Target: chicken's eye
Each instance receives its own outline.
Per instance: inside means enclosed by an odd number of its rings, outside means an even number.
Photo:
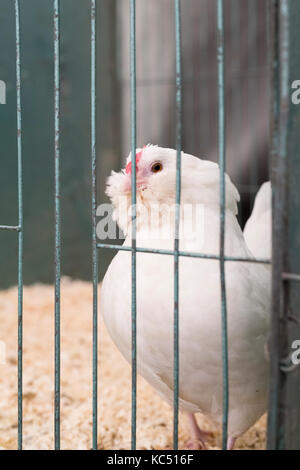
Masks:
[[[151,170],[153,173],[157,173],[161,171],[163,168],[163,167],[162,163],[158,162],[157,162],[153,164],[151,168]]]

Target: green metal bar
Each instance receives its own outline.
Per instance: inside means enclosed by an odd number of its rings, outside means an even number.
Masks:
[[[278,319],[281,313],[281,294],[278,285],[281,285],[281,280],[277,276],[276,283],[276,289],[272,298],[271,332],[270,339],[270,352],[273,359],[270,363],[269,407],[268,412],[267,449],[277,449],[278,410],[279,403],[280,370],[278,366],[279,359],[280,335],[280,327]],[[269,0],[269,6],[271,13],[269,19],[269,27],[271,31],[269,35],[270,43],[273,53],[270,61],[272,68],[272,80],[271,84],[272,94],[272,140],[271,155],[272,163],[278,160],[279,129],[280,91],[279,62],[279,0]],[[272,224],[272,245],[274,246],[275,242],[274,237],[279,232],[281,225],[281,219],[277,220],[278,215],[278,211],[274,209]],[[280,256],[277,257],[277,253],[272,253],[273,257],[273,265],[272,280],[273,286],[275,274],[281,271],[281,265],[282,261]],[[274,205],[277,192],[274,191],[274,181],[272,174],[272,206],[275,207]]]
[[[223,0],[217,0],[217,28],[218,38],[217,42],[218,78],[218,87],[219,105],[218,110],[219,124],[219,156],[220,178],[220,270],[222,314],[222,350],[223,372],[223,411],[222,434],[222,446],[225,451],[227,447],[228,422],[229,394],[228,350],[227,314],[226,294],[225,273],[225,193],[225,183],[226,153],[225,144],[226,134],[225,121],[225,93],[224,50],[224,23]]]
[[[93,277],[93,396],[92,400],[93,414],[92,437],[93,444],[92,445],[94,450],[97,450],[98,443],[97,441],[98,419],[98,261],[97,240],[96,229],[97,191],[97,164],[96,141],[96,0],[91,0],[91,156],[92,178],[92,241]]]
[[[282,273],[282,279],[287,281],[291,281],[300,282],[300,276],[299,274],[291,273]]]
[[[19,226],[10,226],[0,225],[0,230],[7,231],[20,231],[21,229],[21,227]]]
[[[243,128],[242,113],[242,100],[241,67],[241,56],[240,52],[241,48],[241,35],[244,33],[241,30],[241,19],[242,11],[246,8],[245,1],[242,5],[239,0],[231,0],[229,3],[227,0],[227,8],[230,9],[230,21],[228,17],[230,34],[228,34],[228,44],[230,38],[230,42],[231,56],[234,58],[231,73],[234,80],[234,86],[232,86],[232,92],[228,96],[228,103],[231,99],[231,127],[235,129],[235,133],[232,137],[233,142],[232,149],[232,158],[239,158],[235,144],[237,137],[235,136],[240,136]],[[242,218],[243,205],[241,204],[239,208],[239,216]]]
[[[136,297],[136,166],[135,162],[136,150],[136,4],[135,0],[130,0],[130,76],[131,98],[131,147],[132,169],[132,177],[131,181],[132,189],[131,194],[132,216],[132,238],[131,263],[132,271],[131,275],[132,289],[131,295],[132,323],[132,401],[131,424],[131,446],[132,450],[136,450],[136,397],[137,375],[137,344],[136,340],[137,326]]]
[[[22,450],[23,426],[23,182],[22,159],[22,119],[21,96],[21,58],[20,23],[20,18],[19,1],[15,0],[16,39],[16,78],[17,100],[17,143],[18,165],[18,251],[18,449]]]
[[[257,108],[254,97],[255,98],[257,82],[255,82],[255,75],[251,76],[251,70],[255,70],[257,63],[257,46],[253,43],[256,41],[257,33],[257,17],[258,19],[257,5],[256,1],[252,2],[248,2],[248,16],[249,20],[248,25],[248,43],[250,46],[250,51],[248,63],[248,68],[247,72],[248,76],[248,85],[247,96],[248,104],[247,102],[248,110],[248,123],[251,133],[255,137],[255,133],[256,127],[255,127]],[[258,184],[258,169],[257,158],[253,154],[252,156],[250,164],[250,186],[257,188]],[[254,203],[255,196],[253,192],[250,192],[251,203]]]
[[[182,138],[182,81],[181,58],[181,4],[180,0],[175,0],[175,31],[176,53],[176,148],[177,152],[176,157],[176,200],[175,223],[174,254],[174,341],[174,365],[174,386],[173,409],[173,449],[178,450],[178,425],[179,403],[179,241],[180,209],[181,187],[181,160]]]
[[[283,273],[285,266],[286,242],[285,237],[287,209],[286,205],[287,165],[287,151],[288,141],[287,137],[290,101],[289,90],[289,4],[289,0],[272,0],[273,42],[273,87],[274,91],[273,102],[272,165],[273,170],[272,175],[272,205],[275,209],[273,216],[273,227],[272,236],[273,242],[272,299],[271,333],[270,338],[270,355],[272,359],[270,367],[269,407],[268,420],[267,449],[272,450],[285,448],[285,398],[286,376],[285,372],[281,370],[281,359],[286,356],[286,339],[288,335],[287,317],[284,313],[286,296],[285,290],[287,285],[283,278]]]
[[[55,293],[55,373],[54,422],[54,430],[55,450],[60,450],[60,290],[61,268],[61,223],[60,194],[60,0],[54,0],[54,121],[55,143],[55,179],[54,183],[55,187],[54,203],[55,207]]]
[[[224,261],[241,262],[246,262],[260,264],[271,264],[271,261],[269,259],[261,258],[248,258],[242,257],[224,256]],[[207,254],[203,253],[192,252],[178,251],[179,256],[205,259],[214,260],[220,260],[220,255]],[[175,253],[174,250],[156,249],[140,247],[136,247],[136,252],[157,254],[168,255],[174,256]],[[103,243],[98,243],[97,246],[98,249],[104,248],[107,249],[111,249],[123,251],[131,251],[133,247],[124,245],[115,245]]]

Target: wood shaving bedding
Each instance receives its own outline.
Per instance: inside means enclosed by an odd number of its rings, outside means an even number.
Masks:
[[[90,283],[63,278],[61,289],[61,449],[90,449],[92,440],[92,287]],[[54,293],[53,286],[37,284],[29,287],[24,287],[24,340],[23,379],[24,383],[23,406],[23,449],[52,449],[54,420],[53,412],[54,364]],[[99,382],[98,386],[99,408],[98,440],[100,449],[130,449],[131,391],[131,378],[130,367],[110,340],[99,314]],[[0,356],[0,449],[17,449],[17,287],[0,292],[0,345],[5,346],[5,358]],[[161,449],[172,447],[172,410],[140,376],[137,391],[137,448],[142,449]],[[266,420],[264,416],[259,422],[237,441],[236,449],[265,449]],[[208,449],[219,449],[221,444],[221,435],[205,417],[198,416],[198,421],[203,429],[214,431],[213,437],[208,440]],[[180,448],[184,448],[184,443],[188,438],[185,416],[180,415],[179,442]]]

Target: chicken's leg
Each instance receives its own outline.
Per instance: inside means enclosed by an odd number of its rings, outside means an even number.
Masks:
[[[192,413],[188,413],[187,415],[189,423],[190,431],[190,438],[185,444],[185,445],[188,449],[195,450],[205,450],[206,446],[205,441],[207,437],[211,437],[213,433],[205,431],[204,431],[200,429],[198,425],[194,414]]]
[[[227,441],[227,450],[233,450],[236,440],[236,438],[229,437]]]

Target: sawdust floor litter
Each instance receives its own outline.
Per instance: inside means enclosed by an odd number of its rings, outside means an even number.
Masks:
[[[92,288],[90,283],[63,278],[62,282],[61,295],[61,449],[91,449],[92,418]],[[53,287],[39,284],[24,288],[24,352],[23,375],[24,384],[23,405],[23,441],[25,449],[53,449],[53,379],[54,375],[53,356],[54,348]],[[100,449],[130,449],[130,417],[131,381],[130,368],[111,341],[100,319],[99,330],[99,422],[98,436]],[[0,343],[2,351],[0,365],[0,449],[16,449],[17,442],[17,288],[12,288],[5,291],[0,291]],[[160,399],[149,385],[139,377],[138,384],[137,443],[138,449],[164,449],[172,446],[172,409]],[[266,420],[264,416],[257,424],[238,440],[236,449],[264,449],[265,443]],[[208,442],[208,448],[213,449],[220,448],[221,435],[206,418],[198,415],[198,422],[205,430],[214,430],[214,435]],[[180,448],[184,448],[184,442],[188,439],[186,418],[180,415]]]

